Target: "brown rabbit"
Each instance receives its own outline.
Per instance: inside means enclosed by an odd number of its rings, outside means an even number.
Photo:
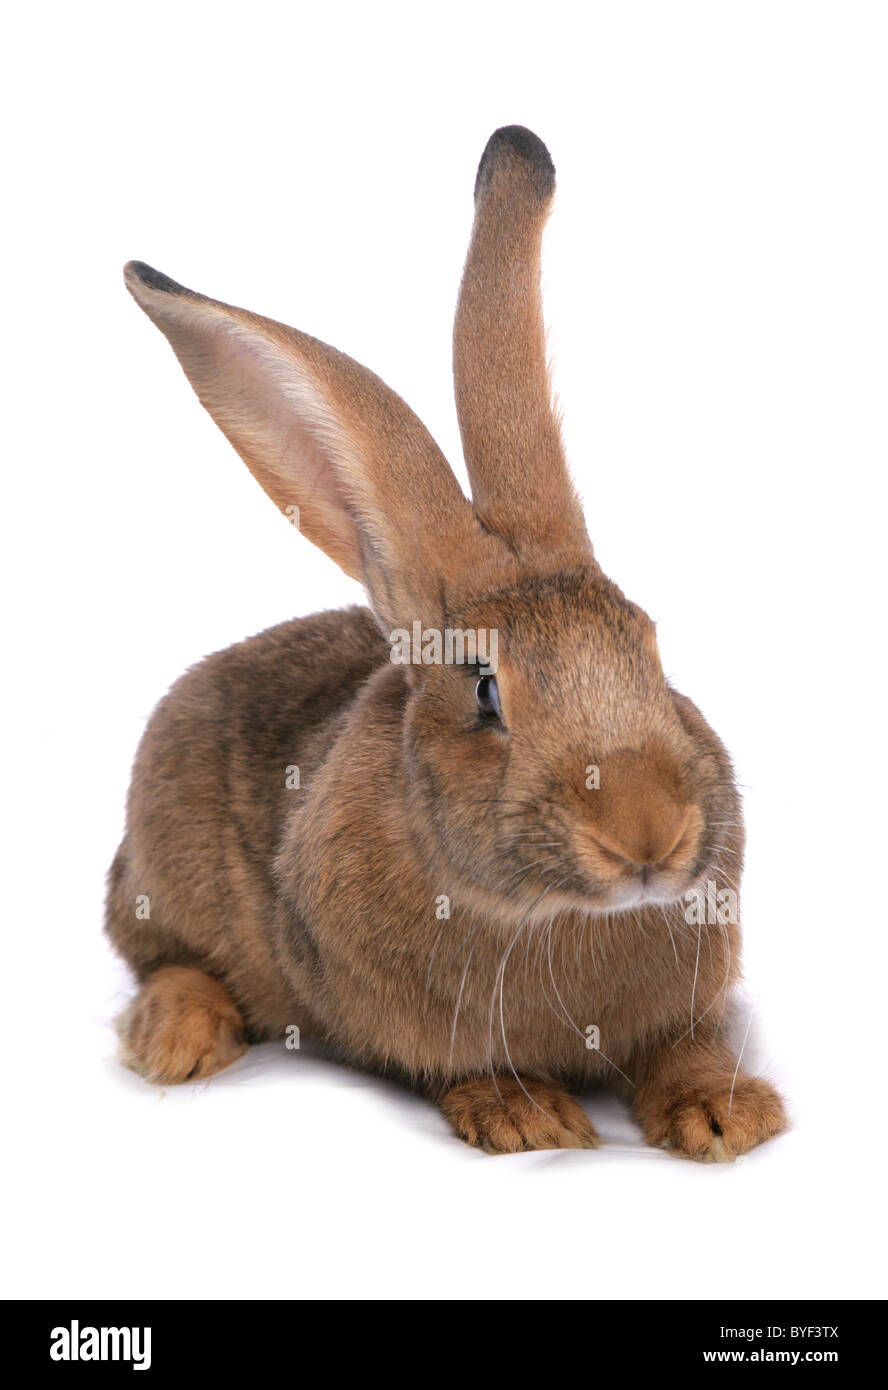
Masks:
[[[470,503],[422,423],[379,379],[333,348],[280,324],[195,294],[139,262],[126,266],[128,290],[168,338],[198,396],[276,505],[367,591],[370,606],[290,621],[201,662],[178,682],[152,715],[135,761],[125,837],[111,870],[106,931],[141,983],[119,1026],[126,1061],[162,1085],[210,1075],[235,1060],[251,1041],[281,1037],[292,1024],[353,1062],[404,1078],[437,1100],[459,1137],[490,1152],[598,1145],[598,1136],[568,1085],[611,1084],[628,1097],[649,1141],[702,1160],[733,1158],[785,1127],[783,1103],[768,1083],[745,1075],[719,1031],[739,966],[736,896],[744,848],[739,799],[727,754],[694,705],[665,682],[652,621],[599,570],[568,473],[550,395],[539,284],[541,237],[555,186],[548,150],[529,130],[509,126],[492,135],[477,171],[475,223],[454,326],[455,397],[474,501]]]

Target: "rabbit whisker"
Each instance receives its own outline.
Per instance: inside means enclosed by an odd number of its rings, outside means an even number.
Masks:
[[[743,1054],[749,1034],[752,1020],[752,1010],[750,1010],[746,1028],[732,1079],[730,1092],[728,1113],[730,1115],[732,1111],[734,1090],[742,1059]]]
[[[510,954],[534,907],[547,893],[556,891],[565,878],[546,888],[536,900],[519,926],[503,958],[498,972],[499,988],[499,1009],[500,1025],[505,1055],[510,1069],[519,1086],[532,1104],[557,1125],[557,1118],[552,1115],[531,1096],[514,1067],[508,1046],[504,1018],[504,988],[505,972]],[[491,1063],[492,1067],[492,1027],[491,1029]],[[496,980],[494,986],[494,999],[496,992]]]

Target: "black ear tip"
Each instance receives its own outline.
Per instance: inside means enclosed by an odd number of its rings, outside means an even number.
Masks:
[[[161,272],[140,261],[130,261],[124,268],[124,278],[128,285],[137,284],[166,293],[179,295],[188,293],[187,289]]]
[[[530,130],[520,125],[503,126],[495,131],[488,141],[479,164],[475,186],[475,198],[485,189],[498,157],[507,150],[516,155],[531,170],[537,195],[543,199],[551,197],[555,184],[555,168],[548,149],[541,139]]]

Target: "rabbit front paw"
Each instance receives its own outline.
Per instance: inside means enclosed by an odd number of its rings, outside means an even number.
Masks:
[[[465,1081],[448,1092],[441,1102],[441,1108],[458,1136],[469,1144],[492,1154],[498,1154],[550,1149],[594,1149],[601,1141],[582,1107],[561,1087],[529,1078],[516,1079],[512,1076]]]
[[[788,1123],[782,1098],[766,1081],[740,1073],[735,1079],[729,1074],[689,1092],[642,1096],[637,1109],[649,1142],[679,1155],[703,1162],[729,1162],[784,1130]]]

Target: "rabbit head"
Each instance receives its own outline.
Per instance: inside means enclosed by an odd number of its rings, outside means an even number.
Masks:
[[[554,169],[544,144],[521,127],[496,131],[483,153],[475,188],[476,214],[455,323],[454,366],[457,410],[472,493],[470,503],[431,437],[405,403],[371,373],[329,346],[283,325],[191,292],[139,262],[126,266],[126,284],[136,300],[167,337],[200,399],[275,503],[348,574],[362,583],[383,634],[411,641],[399,664],[404,696],[402,747],[410,822],[425,854],[457,876],[479,908],[500,917],[566,908],[603,912],[674,901],[709,873],[726,846],[740,854],[737,802],[728,756],[692,704],[672,690],[664,677],[653,623],[599,570],[566,465],[549,383],[540,291],[540,244],[554,189]],[[448,634],[458,634],[455,659],[448,659]]]

